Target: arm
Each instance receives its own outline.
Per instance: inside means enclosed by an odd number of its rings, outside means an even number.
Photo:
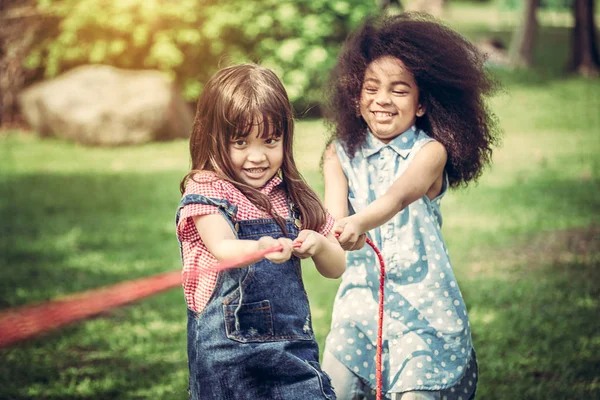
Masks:
[[[323,157],[323,172],[325,188],[324,204],[326,208],[336,220],[348,216],[348,182],[344,173],[333,143],[326,148]]]
[[[432,194],[433,189],[440,190],[443,177],[443,173],[447,158],[447,154],[443,145],[437,142],[431,142],[421,149],[403,174],[393,183],[385,194],[360,212],[340,221],[339,225],[343,230],[339,238],[341,244],[351,243],[356,241],[359,235],[384,224],[411,203],[427,194]]]
[[[334,279],[340,277],[346,269],[345,256],[344,251],[340,246],[332,230],[326,237],[317,232],[310,230],[302,230],[295,241],[302,242],[302,247],[292,250],[294,254],[301,259],[309,257],[312,257],[316,267],[320,274],[325,277]]]
[[[263,237],[258,240],[241,240],[236,238],[225,218],[220,214],[209,214],[193,217],[196,228],[203,242],[206,246],[209,252],[220,262],[224,261],[233,257],[240,257],[252,254],[258,251],[280,244],[284,247],[282,251],[268,254],[266,258],[276,263],[280,263],[287,260],[291,257],[292,249],[292,241],[287,238],[276,239],[269,237]]]
[[[338,221],[348,216],[348,180],[344,173],[333,143],[326,148],[323,158],[323,172],[325,184],[325,206],[335,219]],[[339,242],[344,250],[359,250],[365,245],[366,235],[363,233],[350,243],[346,242]],[[337,223],[333,230],[338,235],[342,233],[343,227]]]

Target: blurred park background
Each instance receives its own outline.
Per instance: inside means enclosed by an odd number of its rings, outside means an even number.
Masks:
[[[593,0],[496,0],[482,1],[298,0],[163,1],[159,0],[0,0],[0,227],[0,313],[18,307],[181,268],[173,221],[179,198],[178,182],[190,166],[186,139],[194,103],[208,77],[220,67],[242,61],[254,61],[274,69],[285,84],[297,112],[296,158],[307,181],[322,194],[319,158],[329,133],[321,118],[323,87],[344,38],[365,16],[418,8],[434,14],[489,53],[489,68],[504,88],[490,103],[504,131],[503,144],[495,150],[494,161],[477,184],[445,196],[443,230],[470,315],[474,341],[480,364],[478,399],[600,399],[600,90],[597,27],[600,16]],[[186,314],[181,288],[175,288],[137,303],[0,350],[0,399],[183,399],[187,397]],[[316,333],[321,347],[328,332],[331,308],[338,281],[322,279],[306,261],[304,273]],[[115,90],[113,105],[106,98],[107,90]]]

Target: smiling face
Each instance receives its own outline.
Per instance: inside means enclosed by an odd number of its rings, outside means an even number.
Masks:
[[[359,103],[360,113],[374,135],[383,142],[387,143],[414,125],[417,117],[424,115],[424,109],[419,103],[419,91],[413,76],[406,68],[402,61],[394,57],[386,56],[371,62],[366,69]]]
[[[229,153],[233,168],[238,181],[257,189],[263,186],[277,173],[281,166],[283,161],[283,136],[276,137],[270,129],[268,136],[263,134],[263,128],[262,124],[255,124],[247,136],[235,138],[230,141],[229,148]]]

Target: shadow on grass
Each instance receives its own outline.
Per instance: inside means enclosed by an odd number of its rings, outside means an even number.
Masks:
[[[510,245],[516,236],[525,239],[529,235],[556,230],[561,230],[593,224],[600,225],[600,199],[597,194],[600,190],[600,181],[585,179],[552,179],[551,172],[547,175],[533,179],[510,183],[504,186],[480,188],[474,187],[452,194],[449,203],[442,206],[453,208],[446,211],[449,217],[444,222],[446,240],[454,258],[459,257],[463,263],[464,256],[476,248],[491,249]]]
[[[0,218],[3,222],[0,243],[3,253],[0,277],[0,308],[49,299],[58,295],[84,290],[165,271],[180,268],[174,228],[174,214],[179,198],[176,175],[164,173],[142,174],[88,174],[83,175],[41,174],[0,177]]]
[[[478,254],[471,265],[473,278],[460,284],[470,309],[471,324],[480,363],[480,382],[479,397],[486,399],[545,399],[598,398],[600,391],[597,378],[600,373],[600,324],[597,317],[600,313],[600,282],[598,275],[600,264],[600,226],[596,226],[537,236],[534,240],[495,252],[488,253],[484,259]]]

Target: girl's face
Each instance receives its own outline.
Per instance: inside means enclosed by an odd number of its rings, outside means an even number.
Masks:
[[[257,189],[263,186],[277,173],[281,166],[283,161],[283,136],[277,137],[270,132],[269,136],[265,138],[261,137],[263,133],[262,125],[257,124],[252,127],[250,134],[246,138],[242,137],[230,140],[229,149],[229,153],[235,173],[239,181],[252,187]]]
[[[413,76],[407,69],[402,61],[394,57],[384,56],[370,63],[366,68],[360,99],[360,113],[374,135],[383,142],[387,143],[414,125],[417,117],[424,115],[424,110],[419,103],[419,91]]]

